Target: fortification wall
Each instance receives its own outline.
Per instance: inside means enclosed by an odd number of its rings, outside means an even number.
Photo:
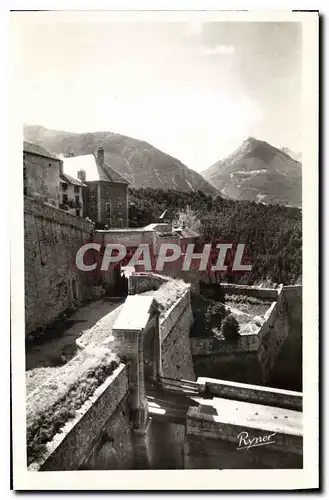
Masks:
[[[300,321],[302,314],[302,301],[303,289],[302,285],[295,285],[291,286],[283,286],[283,294],[285,299],[287,303],[288,311],[288,317],[290,321]]]
[[[156,235],[155,231],[136,228],[130,229],[122,229],[100,230],[95,230],[94,241],[102,245],[111,244],[119,244],[123,245],[128,248],[134,248],[141,244],[148,244],[150,248],[154,248],[156,239]]]
[[[160,334],[162,342],[161,346],[162,370],[164,376],[175,378],[182,378],[190,380],[196,380],[194,369],[193,360],[190,345],[189,333],[193,318],[190,300],[189,290],[178,302],[175,308],[170,311],[167,317],[160,324]]]
[[[30,466],[29,470],[62,470],[77,470],[81,468],[91,468],[95,463],[99,465],[106,456],[105,463],[119,469],[129,468],[132,464],[133,456],[127,400],[128,388],[128,371],[126,365],[121,364],[105,382],[96,390],[94,394],[82,407],[77,413],[76,417],[67,423],[48,445],[48,451],[41,463],[35,463]],[[127,432],[116,432],[123,429]]]
[[[186,439],[184,445],[184,460],[186,468],[214,468],[218,469],[241,468],[303,468],[303,458],[302,413],[293,409],[274,407],[248,401],[248,387],[237,387],[236,395],[240,396],[240,401],[233,397],[215,398],[212,403],[189,408],[186,419]],[[229,384],[223,384],[219,381],[212,381],[212,389],[228,395]],[[247,440],[256,440],[267,445],[257,447],[257,451],[246,447],[251,442]],[[250,395],[257,390],[263,399],[265,391],[260,388],[250,388]],[[277,420],[273,426],[273,416]],[[287,393],[283,396],[286,402]],[[260,415],[255,419],[254,414]]]
[[[259,295],[251,295],[269,299],[275,291],[275,300],[264,315],[265,321],[257,332],[251,335],[240,336],[237,342],[233,344],[213,338],[191,338],[191,347],[197,376],[205,376],[225,379],[252,384],[263,384],[274,387],[296,391],[302,391],[302,286],[281,286],[276,290],[265,290],[265,296]],[[265,289],[256,289],[252,287],[242,288],[244,295],[256,292],[263,292]]]
[[[127,394],[126,394],[106,423],[101,431],[97,433],[91,452],[88,458],[80,467],[80,469],[87,470],[127,470],[133,468],[134,462],[134,452],[132,431],[130,417],[129,399]]]
[[[261,386],[240,383],[203,377],[199,377],[197,381],[199,384],[205,387],[206,393],[223,398],[260,404],[302,411],[302,393],[293,391],[283,390]]]
[[[282,291],[288,325],[288,335],[283,341],[280,349],[274,361],[268,380],[268,384],[277,387],[287,388],[293,390],[302,391],[302,286],[284,286]]]
[[[196,293],[200,292],[199,278],[200,272],[194,269],[186,270],[182,270],[182,260],[179,260],[174,263],[165,263],[163,270],[161,273],[172,278],[176,279],[180,279],[187,283],[191,284],[191,289]]]
[[[238,382],[245,382],[249,384],[262,384],[262,375],[257,355],[260,344],[260,339],[259,330],[251,334],[244,334],[239,336],[236,342],[229,342],[224,339],[218,339],[214,337],[193,337],[190,339],[191,347],[195,369],[197,376],[203,376],[231,380]]]
[[[84,244],[92,240],[93,224],[86,220],[72,215],[64,211],[47,204],[25,197],[24,201],[25,287],[25,311],[26,335],[37,329],[43,328],[57,318],[60,314],[84,301],[96,298],[102,293],[100,288],[93,288],[94,280],[92,273],[80,271],[75,264],[76,252]]]
[[[167,283],[171,279],[165,276],[153,273],[146,273],[140,272],[142,273],[136,273],[132,274],[129,278],[129,294],[132,295],[142,293],[151,290],[158,290],[162,284]]]
[[[60,168],[61,161],[58,159],[46,157],[24,151],[23,154],[23,159],[25,174],[25,180],[24,184],[25,190],[25,194],[30,197],[37,198],[42,202],[48,203],[54,206],[58,207],[59,203]]]
[[[260,346],[258,352],[258,358],[262,372],[263,383],[267,383],[271,372],[274,366],[277,356],[281,349],[283,343],[288,336],[289,330],[289,326],[287,306],[283,294],[283,287],[281,286],[278,295],[277,302],[273,303],[265,315],[265,320],[259,332],[260,342]]]
[[[193,318],[190,300],[190,289],[188,286],[186,291],[160,318],[160,330],[162,370],[164,376],[176,378],[183,378],[195,380],[193,361],[190,345],[189,333]],[[172,281],[169,277],[157,274],[135,273],[129,279],[129,294],[142,293],[151,290],[158,290],[162,284]]]
[[[248,450],[237,450],[237,442],[230,442],[208,438],[202,435],[189,435],[185,437],[184,450],[184,468],[187,469],[284,469],[299,469],[303,467],[303,457],[299,454],[273,449],[272,445],[257,447],[257,451],[252,449]]]
[[[213,415],[205,412],[203,406],[200,407],[190,407],[187,414],[186,421],[186,435],[209,438],[215,440],[231,442],[237,447],[238,443],[237,437],[239,433],[247,431],[250,436],[257,437],[261,437],[265,434],[269,434],[273,432],[275,435],[274,443],[270,445],[272,449],[284,452],[288,451],[293,454],[302,455],[303,447],[303,439],[299,430],[290,429],[285,433],[281,428],[280,432],[269,431],[261,428],[261,421],[258,428],[251,426],[243,425],[243,417],[240,422],[239,417],[231,422],[222,421],[220,416],[214,420]],[[295,416],[299,413],[291,410],[284,410],[290,412]],[[238,409],[245,403],[236,402]],[[261,411],[261,405],[259,405],[259,411]]]
[[[225,284],[225,283],[221,285],[222,290],[228,295],[244,295],[257,298],[265,299],[277,300],[278,290],[276,289],[260,287],[253,287],[246,285],[241,285]]]
[[[197,356],[211,355],[222,354],[246,352],[257,352],[259,347],[259,334],[249,334],[247,335],[240,335],[236,343],[231,343],[223,339],[217,339],[214,337],[194,337],[190,339],[192,355]]]
[[[252,286],[246,285],[239,285],[227,283],[222,283],[219,276],[213,279],[204,273],[200,273],[200,281],[204,287],[215,288],[220,288],[221,292],[222,292],[228,295],[243,295],[256,298],[265,299],[276,300],[278,293],[278,289],[261,287]]]
[[[240,352],[224,353],[200,356],[193,356],[194,368],[197,377],[204,377],[215,378],[250,384],[258,385],[262,385],[262,375],[257,355],[257,351],[252,351],[250,352]]]

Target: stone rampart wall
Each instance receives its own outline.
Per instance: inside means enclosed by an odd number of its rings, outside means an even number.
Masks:
[[[160,333],[162,340],[161,348],[162,366],[162,371],[164,376],[175,378],[181,378],[189,380],[196,380],[192,355],[190,347],[189,336],[190,329],[193,318],[189,297],[189,290],[179,301],[178,306],[172,310],[173,317],[168,316],[167,320],[160,325]],[[169,329],[168,327],[172,320],[173,326]]]
[[[24,217],[25,295],[25,312],[26,334],[43,328],[56,319],[64,312],[87,300],[97,298],[102,290],[92,287],[95,283],[93,275],[89,272],[80,271],[75,264],[77,250],[86,243],[91,241],[94,227],[92,223],[82,218],[74,216],[60,209],[36,200],[24,197]]]
[[[237,436],[242,432],[248,432],[249,435],[255,437],[262,437],[266,433],[266,429],[258,428],[250,428],[244,425],[240,425],[233,421],[229,423],[214,419],[213,416],[203,412],[199,407],[190,407],[187,414],[186,427],[186,434],[201,437],[231,442],[238,446],[238,441]],[[302,455],[303,449],[303,437],[299,434],[277,432],[275,434],[274,443],[270,445],[274,450],[285,452]],[[267,430],[267,434],[271,433]]]
[[[281,349],[283,343],[288,336],[289,330],[289,326],[287,306],[283,294],[283,288],[281,285],[278,295],[277,302],[272,304],[272,305],[265,315],[265,320],[259,332],[260,341],[260,345],[258,353],[258,359],[262,372],[263,382],[266,383],[274,366],[276,358]]]
[[[170,278],[165,276],[153,273],[146,273],[140,272],[142,273],[136,273],[132,274],[129,278],[129,294],[132,295],[142,293],[146,291],[153,290],[158,290],[162,284],[169,282]]]
[[[281,387],[288,388],[293,390],[302,391],[302,380],[303,376],[302,369],[302,296],[303,293],[302,286],[284,286],[282,291],[284,304],[284,312],[285,316],[284,327],[288,330],[288,334],[280,346],[280,350],[275,357],[268,381],[269,385],[273,385],[277,387]],[[317,320],[315,318],[315,329]]]
[[[245,384],[223,380],[199,377],[197,381],[201,385],[205,386],[206,393],[208,393],[222,398],[231,399],[266,405],[269,406],[277,406],[284,408],[302,411],[302,393],[292,391],[282,390],[260,386]]]
[[[278,289],[267,288],[263,287],[259,287],[244,285],[237,285],[225,283],[220,283],[220,288],[225,294],[230,295],[243,295],[256,298],[265,299],[276,300],[278,293]],[[211,283],[204,283],[211,285]]]
[[[167,336],[174,327],[179,320],[182,315],[185,314],[189,316],[190,325],[192,321],[190,314],[192,314],[191,310],[190,301],[190,290],[188,289],[184,294],[184,295],[177,300],[164,315],[160,317],[160,334],[161,342],[163,342]]]
[[[190,339],[191,344],[192,356],[198,356],[233,353],[248,352],[253,352],[258,351],[259,345],[259,338],[258,334],[252,334],[248,335],[240,335],[236,343],[231,343],[225,340],[220,340],[213,337],[202,338],[194,337]]]
[[[119,450],[123,444],[120,440],[126,440],[127,436],[119,434],[114,435],[114,430],[119,427],[114,423],[119,421],[127,427],[125,415],[118,416],[115,412],[124,401],[128,393],[128,371],[126,365],[121,364],[101,386],[97,388],[93,395],[82,407],[77,413],[76,417],[67,423],[48,445],[48,453],[41,463],[31,465],[29,470],[62,470],[77,470],[81,468],[87,468],[93,461],[97,461],[97,450],[100,451],[102,441],[111,441],[111,445]],[[130,454],[129,448],[122,458],[122,464],[117,462],[117,468],[125,468],[125,463],[130,463]],[[115,415],[115,420],[111,423],[112,415]]]

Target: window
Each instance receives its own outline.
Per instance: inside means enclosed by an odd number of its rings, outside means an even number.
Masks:
[[[49,167],[53,166],[51,165],[53,164],[49,163]]]
[[[68,204],[68,195],[67,194],[63,194],[63,204]]]
[[[91,198],[95,198],[96,196],[96,187],[95,185],[91,185],[90,187],[89,185],[89,195]]]
[[[106,202],[105,205],[106,216],[109,217],[110,217],[111,213],[111,206],[110,202]]]
[[[74,192],[77,193],[81,192],[80,191],[80,186],[76,186],[75,184],[74,188]]]
[[[66,183],[62,183],[62,185],[63,191],[67,191],[68,189],[68,184]]]
[[[77,194],[77,196],[75,196],[75,200],[76,204],[80,205],[79,204],[80,202],[80,198]]]
[[[80,217],[80,210],[76,210],[76,216]]]

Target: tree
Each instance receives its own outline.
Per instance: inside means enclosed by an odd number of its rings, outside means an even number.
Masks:
[[[239,324],[235,317],[231,314],[229,314],[229,315],[225,317],[222,323],[222,333],[225,339],[226,340],[232,342],[236,342],[239,336]]]
[[[205,321],[209,328],[218,327],[219,329],[221,325],[226,313],[226,309],[223,303],[217,303],[213,305],[209,305],[209,306],[205,314]]]
[[[254,285],[260,284],[266,280],[270,283],[294,284],[302,274],[302,212],[296,208],[274,205],[263,205],[250,202],[225,199],[218,196],[215,200],[199,191],[190,193],[171,190],[130,189],[129,224],[133,227],[143,227],[155,221],[156,214],[160,214],[168,208],[175,216],[176,224],[183,224],[201,234],[200,243],[213,243],[226,242],[245,243],[252,269],[249,273],[233,273],[228,279],[229,269],[227,270],[224,281],[230,280],[234,283]]]
[[[201,223],[196,213],[188,206],[187,207],[179,212],[178,215],[177,219],[175,220],[175,224],[179,227],[183,227],[185,226],[192,230],[197,232],[200,230],[201,224]]]

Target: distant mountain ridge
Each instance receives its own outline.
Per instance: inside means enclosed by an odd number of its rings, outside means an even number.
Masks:
[[[171,189],[184,192],[193,192],[199,190],[208,195],[215,196],[219,194],[216,189],[199,174],[186,166],[178,160],[164,153],[146,142],[122,135],[109,132],[77,133],[53,130],[37,125],[25,125],[24,130],[24,139],[41,145],[51,153],[76,156],[93,153],[98,146],[104,146],[105,162],[120,174],[135,188]]]
[[[290,148],[286,147],[282,147],[281,150],[282,151],[288,155],[293,159],[297,161],[302,161],[302,153],[293,151]]]
[[[254,201],[272,204],[279,204],[300,207],[302,202],[302,172],[301,163],[295,160],[284,151],[276,148],[264,141],[249,137],[244,141],[242,145],[226,158],[217,162],[200,174],[224,195],[234,199]]]

